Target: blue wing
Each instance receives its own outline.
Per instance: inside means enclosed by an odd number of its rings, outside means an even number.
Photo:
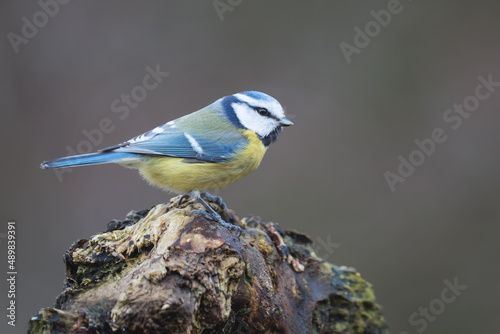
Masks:
[[[227,161],[241,149],[247,145],[247,139],[238,131],[230,132],[212,131],[201,134],[185,131],[173,125],[173,122],[169,122],[141,135],[121,144],[103,149],[103,152],[109,151],[118,152],[134,153],[150,155],[160,155],[183,158],[201,160],[207,162],[223,162]]]

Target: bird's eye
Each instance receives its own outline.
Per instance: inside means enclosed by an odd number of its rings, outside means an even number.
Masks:
[[[270,112],[265,108],[256,108],[257,112],[262,116],[270,116]]]

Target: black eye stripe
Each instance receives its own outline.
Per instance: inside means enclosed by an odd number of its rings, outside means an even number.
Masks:
[[[278,121],[279,121],[279,119],[270,113],[268,109],[261,107],[257,107],[249,105],[252,108],[258,113],[263,116],[266,117],[274,119]]]
[[[258,108],[256,109],[259,114],[263,116],[270,116],[270,112],[265,108]]]

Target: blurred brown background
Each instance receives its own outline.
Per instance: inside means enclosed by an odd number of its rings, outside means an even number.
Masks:
[[[29,317],[42,307],[51,306],[62,288],[65,273],[61,257],[73,241],[102,232],[111,218],[123,219],[130,209],[143,209],[167,200],[172,196],[147,185],[135,172],[113,165],[78,168],[58,178],[54,171],[38,169],[40,162],[66,155],[68,146],[76,150],[87,139],[82,132],[97,130],[105,117],[114,125],[91,150],[118,143],[175,118],[198,109],[227,94],[255,89],[272,95],[283,104],[296,126],[287,129],[270,149],[259,170],[220,192],[227,204],[241,216],[253,213],[287,228],[307,232],[316,242],[317,254],[336,264],[356,267],[374,286],[392,333],[490,333],[498,331],[498,274],[500,195],[499,116],[500,88],[492,93],[454,130],[443,118],[447,110],[475,93],[479,75],[500,82],[500,4],[492,1],[402,1],[397,7],[393,1],[218,1],[219,14],[212,1],[105,1],[71,2],[47,9],[53,16],[38,14],[43,6],[36,2],[3,1],[0,7],[0,26],[4,36],[0,50],[1,150],[2,160],[0,218],[3,234],[8,218],[17,220],[18,273],[17,280],[17,328],[8,327],[2,314],[1,333],[23,332]],[[397,172],[400,155],[407,159],[417,147],[414,141],[428,139],[435,128],[442,128],[448,138],[392,192],[384,176],[385,171]],[[111,104],[140,85],[148,70],[157,66],[170,74],[125,116],[125,112],[114,113]],[[344,42],[354,46],[355,28],[363,30],[368,22],[371,42],[346,59],[339,45]],[[443,303],[442,290],[456,279],[467,287],[453,302]],[[23,38],[23,17],[40,25],[35,35],[22,41],[9,32]],[[384,28],[372,14],[389,8],[395,12]],[[1,283],[0,301],[4,311],[7,304],[5,280]],[[1,239],[3,269],[6,273],[6,239]]]

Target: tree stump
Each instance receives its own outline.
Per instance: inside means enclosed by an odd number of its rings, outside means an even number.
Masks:
[[[387,333],[387,327],[381,312],[381,307],[376,303],[372,287],[354,269],[331,264],[317,257],[309,237],[296,231],[284,231],[276,224],[251,216],[240,220],[231,209],[223,213],[216,203],[208,203],[223,216],[224,221],[243,227],[242,233],[227,229],[201,215],[191,216],[191,211],[204,208],[192,199],[184,200],[181,205],[179,196],[172,199],[169,204],[159,204],[150,210],[132,211],[124,221],[113,221],[108,224],[108,231],[94,236],[89,240],[77,240],[65,254],[66,276],[64,291],[58,296],[54,308],[43,308],[29,321],[27,333],[298,333]]]

